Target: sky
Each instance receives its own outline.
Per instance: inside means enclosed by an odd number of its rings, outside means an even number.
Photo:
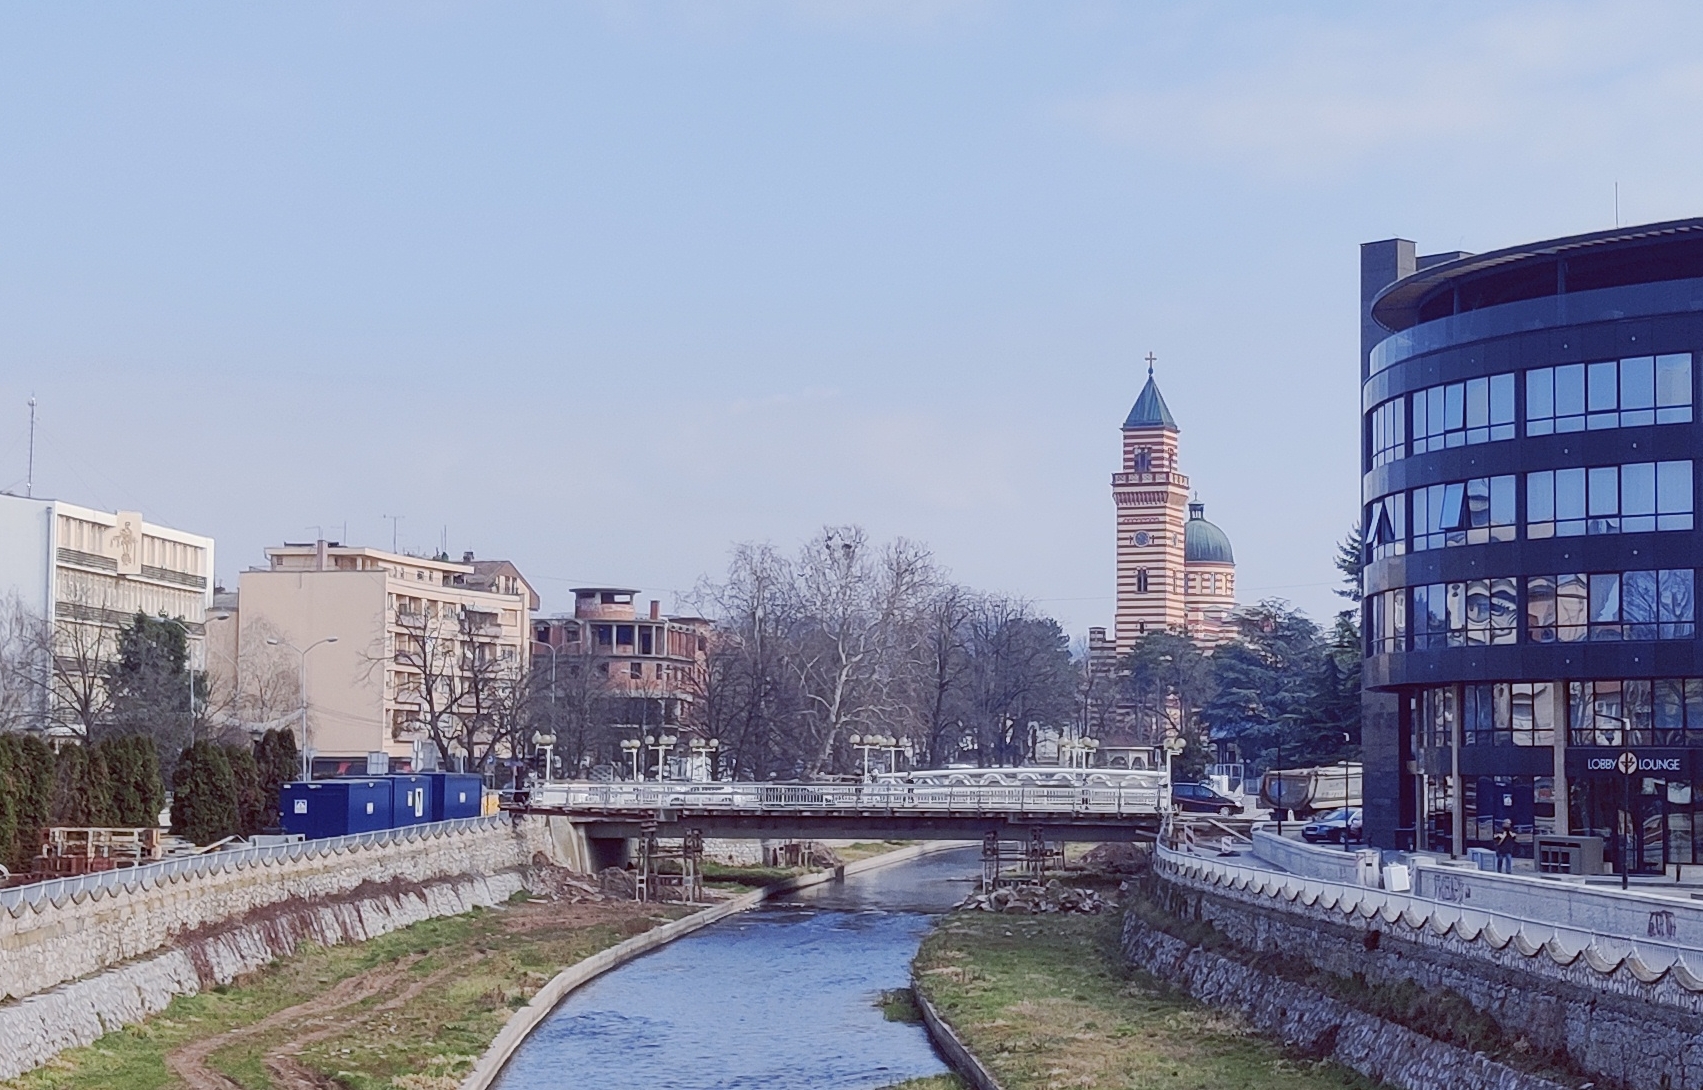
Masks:
[[[0,491],[25,487],[29,397],[38,400],[34,492],[212,535],[226,586],[271,543],[315,538],[515,560],[554,612],[583,584],[639,587],[671,609],[742,540],[792,548],[828,523],[922,541],[960,582],[1029,599],[1079,637],[1113,615],[1111,472],[1148,352],[1181,432],[1183,470],[1235,547],[1242,600],[1281,596],[1323,621],[1340,606],[1331,555],[1357,514],[1358,244],[1401,235],[1428,251],[1492,249],[1531,240],[1700,213],[1703,8],[1684,4],[959,3],[954,0],[680,3],[15,3],[0,7]]]

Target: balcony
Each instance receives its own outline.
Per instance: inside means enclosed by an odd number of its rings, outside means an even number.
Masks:
[[[1113,486],[1133,486],[1142,485],[1157,486],[1174,485],[1187,488],[1190,480],[1187,475],[1171,472],[1119,472],[1113,474],[1112,482]]]

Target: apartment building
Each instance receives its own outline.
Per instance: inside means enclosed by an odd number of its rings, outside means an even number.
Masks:
[[[608,686],[611,695],[628,700],[622,719],[639,729],[649,725],[689,726],[708,647],[711,622],[695,616],[662,616],[659,601],[652,600],[645,615],[639,615],[635,589],[612,587],[574,588],[575,604],[573,615],[538,619],[533,625],[532,664],[546,681],[561,679],[564,668],[589,669]]]
[[[368,755],[385,753],[393,768],[419,768],[466,759],[463,753],[440,754],[425,725],[435,717],[442,725],[477,713],[473,705],[491,696],[480,685],[518,683],[525,673],[531,613],[540,603],[531,586],[510,562],[420,557],[325,541],[268,547],[266,566],[242,572],[236,599],[234,650],[214,688],[236,706],[253,709],[245,719],[258,728],[280,717],[301,724],[305,705],[305,744],[312,750],[315,776],[365,770]]]
[[[205,661],[205,624],[211,597],[214,539],[149,522],[135,511],[109,512],[59,501],[0,494],[0,591],[11,614],[43,625],[61,665],[61,681],[48,690],[36,690],[24,725],[60,737],[81,737],[87,726],[72,708],[77,702],[66,688],[97,680],[117,657],[117,632],[139,612],[180,621],[187,632],[190,669],[201,669]]]

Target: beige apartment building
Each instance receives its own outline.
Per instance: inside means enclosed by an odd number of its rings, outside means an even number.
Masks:
[[[474,705],[491,697],[484,685],[521,683],[526,673],[531,611],[538,607],[538,596],[513,565],[505,561],[478,561],[469,552],[458,562],[322,541],[267,548],[267,566],[242,572],[233,610],[220,609],[234,631],[220,634],[228,655],[214,655],[216,699],[249,729],[301,723],[304,697],[299,679],[305,674],[306,744],[313,752],[315,776],[364,772],[369,754],[386,753],[393,768],[431,767],[440,756],[424,724],[434,714],[442,722],[475,714]]]
[[[108,512],[51,499],[38,499],[0,494],[0,590],[11,619],[26,618],[50,635],[57,666],[52,687],[21,694],[25,706],[11,708],[25,727],[60,737],[81,737],[88,725],[82,720],[105,705],[97,690],[104,688],[104,671],[116,660],[118,631],[139,613],[178,620],[186,629],[190,670],[202,669],[205,661],[204,627],[211,598],[214,539],[149,522],[135,511]],[[7,625],[7,637],[17,639],[19,626]]]

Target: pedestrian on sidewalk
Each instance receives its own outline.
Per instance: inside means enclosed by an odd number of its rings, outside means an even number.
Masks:
[[[1514,857],[1517,846],[1517,839],[1510,821],[1505,820],[1500,831],[1494,839],[1497,873],[1512,874]]]

